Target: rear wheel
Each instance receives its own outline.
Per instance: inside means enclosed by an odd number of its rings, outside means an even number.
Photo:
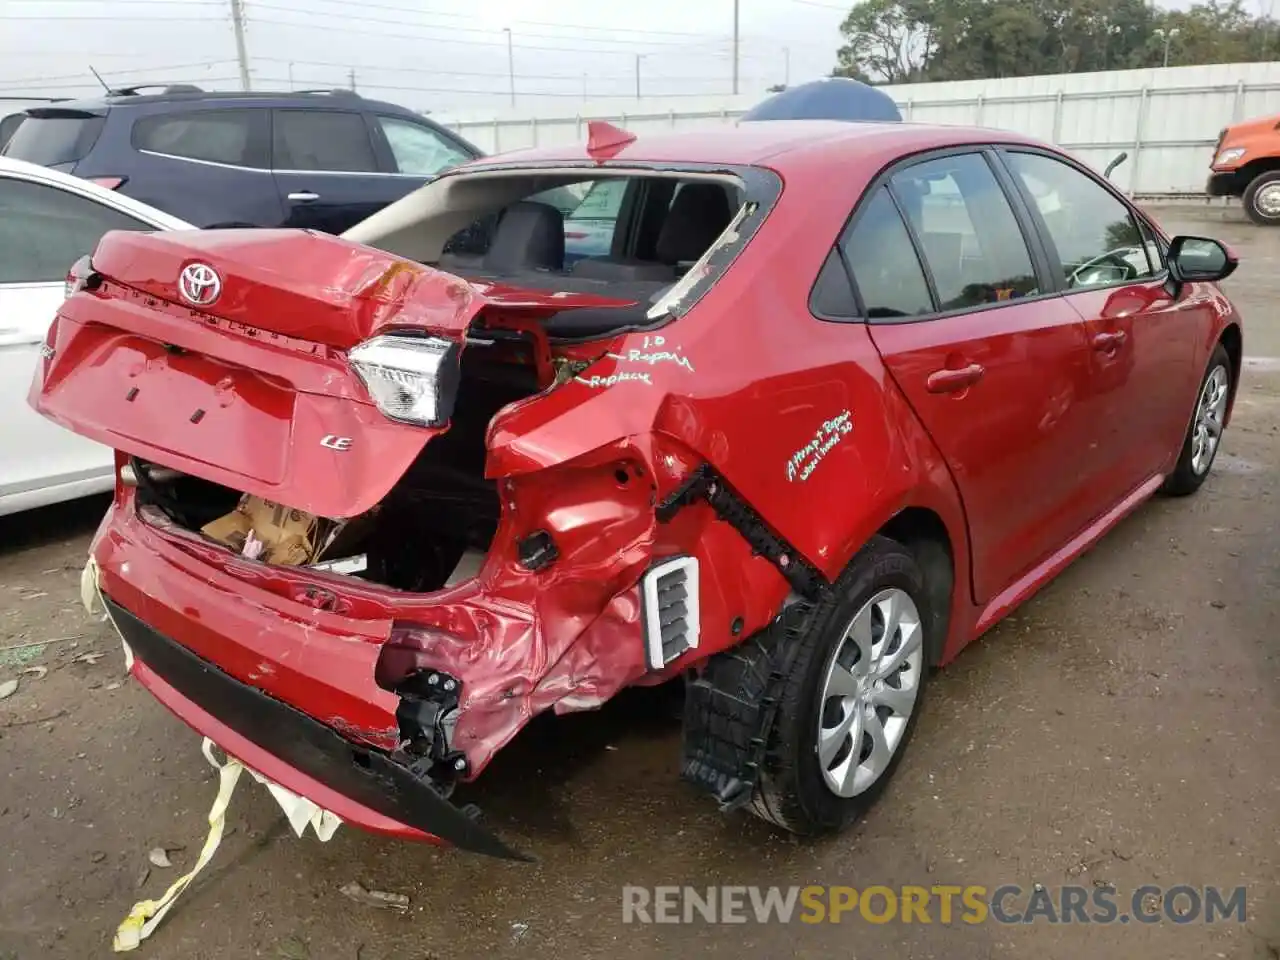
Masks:
[[[1271,226],[1280,225],[1280,170],[1272,170],[1257,175],[1249,184],[1245,190],[1242,200],[1246,214],[1257,224]]]
[[[1224,347],[1218,343],[1212,355],[1197,394],[1195,411],[1176,466],[1163,485],[1163,492],[1177,496],[1188,495],[1197,491],[1208,477],[1220,445],[1231,389],[1231,361]]]
[[[755,814],[795,833],[810,835],[839,831],[872,806],[899,764],[915,725],[928,677],[928,656],[935,623],[921,571],[914,557],[902,544],[877,536],[858,554],[833,589],[831,597],[816,608],[785,657],[779,708],[768,741],[768,751],[752,805]]]

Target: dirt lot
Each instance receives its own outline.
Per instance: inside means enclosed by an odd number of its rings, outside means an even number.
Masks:
[[[329,844],[292,838],[265,791],[246,781],[231,810],[232,831],[211,867],[138,954],[162,960],[247,957],[388,960],[451,960],[481,956],[642,958],[675,955],[862,958],[1280,958],[1280,502],[1280,359],[1280,240],[1280,233],[1167,210],[1162,218],[1183,232],[1213,233],[1237,245],[1245,264],[1227,286],[1248,319],[1244,387],[1213,480],[1191,501],[1154,501],[939,676],[909,757],[877,809],[849,836],[819,844],[796,844],[742,815],[726,818],[676,779],[678,725],[652,692],[616,703],[604,712],[535,724],[484,776],[480,797],[493,823],[542,857],[534,866],[511,865],[378,839],[344,827]],[[78,576],[101,501],[0,521],[0,679],[20,679],[19,691],[0,705],[0,958],[85,958],[109,955],[111,933],[136,899],[157,895],[198,853],[215,784],[197,737],[124,676],[120,645],[78,606]],[[621,885],[809,884],[1116,885],[1121,905],[1140,884],[1247,887],[1247,922],[1090,925],[874,925],[857,918],[838,926],[623,925]],[[412,898],[404,917],[351,902],[338,892],[350,880]],[[170,846],[174,868],[146,870],[149,849]]]

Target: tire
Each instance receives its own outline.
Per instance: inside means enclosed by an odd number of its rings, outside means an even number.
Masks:
[[[895,541],[877,535],[857,555],[832,589],[830,597],[813,608],[806,621],[788,636],[788,646],[780,660],[782,678],[778,706],[768,738],[765,758],[750,808],[757,816],[796,834],[813,836],[841,831],[869,809],[890,780],[907,747],[919,715],[928,678],[931,650],[936,649],[937,619],[930,607],[924,576],[912,553]],[[884,605],[876,606],[868,621],[862,619],[874,599],[888,593],[899,600],[905,594],[918,614],[909,645],[915,649],[906,669],[896,677],[899,689],[914,681],[915,697],[903,724],[892,722],[899,717],[895,713],[879,728],[897,739],[878,775],[858,786],[859,773],[842,779],[854,791],[839,795],[823,771],[861,769],[852,759],[858,723],[844,736],[843,747],[820,757],[820,727],[837,730],[865,705],[861,693],[850,697],[832,695],[827,681],[838,651],[842,665],[860,646],[845,636],[854,619],[874,624]],[[895,647],[892,638],[887,649],[882,640],[867,647],[892,657]],[[911,608],[901,604],[903,628],[897,636],[907,637]],[[860,760],[871,741],[869,725],[862,733]],[[830,736],[827,751],[838,738]],[[857,665],[848,674],[856,677]]]
[[[1257,175],[1248,185],[1243,194],[1242,201],[1245,212],[1254,223],[1266,226],[1280,226],[1280,170],[1270,170]]]
[[[1232,378],[1231,360],[1220,342],[1214,350],[1198,388],[1188,430],[1174,470],[1166,479],[1161,489],[1163,493],[1173,496],[1185,496],[1196,492],[1208,477],[1220,446],[1224,416],[1230,401]],[[1203,431],[1210,428],[1205,418],[1206,401],[1210,396],[1210,381],[1214,383],[1212,408],[1217,410],[1216,420],[1218,435],[1205,457],[1203,445],[1207,440]]]

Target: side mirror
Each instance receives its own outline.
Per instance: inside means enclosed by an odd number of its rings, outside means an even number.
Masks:
[[[1179,236],[1172,240],[1168,254],[1168,262],[1171,278],[1178,284],[1193,282],[1213,282],[1225,279],[1235,271],[1239,263],[1238,257],[1225,245],[1218,241],[1210,238]]]

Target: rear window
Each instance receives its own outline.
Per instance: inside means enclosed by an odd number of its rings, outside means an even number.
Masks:
[[[103,128],[105,117],[91,115],[33,116],[28,114],[2,150],[5,156],[45,166],[73,164],[84,158],[92,148]]]

